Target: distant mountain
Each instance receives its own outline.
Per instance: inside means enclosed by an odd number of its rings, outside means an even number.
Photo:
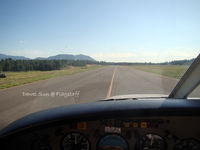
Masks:
[[[87,60],[96,61],[96,60],[89,56],[84,55],[80,54],[81,55],[75,55],[75,58],[79,60]]]
[[[86,55],[79,54],[81,55],[64,54],[58,54],[60,55],[52,56],[51,56],[47,58],[39,57],[35,59],[44,60],[85,60],[94,61],[96,60],[91,57]]]
[[[0,60],[5,59],[12,58],[10,59],[17,60],[29,60],[29,58],[22,56],[14,56],[2,54],[0,54]]]
[[[60,55],[51,56],[46,59],[48,60],[75,60],[75,56],[70,54],[58,54]]]
[[[46,60],[48,58],[42,57],[39,57],[35,58],[35,60]]]
[[[81,54],[77,55],[67,54],[58,54],[60,55],[51,56],[46,58],[44,57],[38,57],[34,59],[37,60],[85,60],[94,61],[96,60],[91,57],[86,55]],[[14,60],[29,60],[31,59],[23,56],[14,56],[2,54],[0,54],[0,60],[2,59],[6,59],[10,58]]]

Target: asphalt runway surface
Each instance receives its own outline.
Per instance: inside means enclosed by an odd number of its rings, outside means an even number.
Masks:
[[[33,83],[14,87],[6,89],[0,90],[0,129],[1,129],[10,123],[28,114],[49,108],[65,105],[76,104],[80,103],[93,102],[104,99],[111,96],[130,94],[169,94],[174,87],[178,81],[177,79],[163,76],[157,74],[140,71],[129,67],[123,66],[106,66],[98,69],[66,76],[40,81]]]

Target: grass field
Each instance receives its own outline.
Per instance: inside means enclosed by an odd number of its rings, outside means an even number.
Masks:
[[[77,73],[86,71],[99,68],[103,66],[93,65],[89,65],[85,67],[69,67],[61,70],[47,71],[37,71],[19,72],[3,72],[5,73],[7,77],[5,78],[0,78],[0,89],[8,88],[11,87],[24,84],[31,83],[39,80],[43,80],[51,78],[57,77],[74,74]]]
[[[181,77],[188,68],[190,66],[186,65],[135,65],[130,67],[134,67],[132,68],[140,70],[147,72],[150,72],[166,76],[175,78],[179,78],[177,79],[181,78]]]

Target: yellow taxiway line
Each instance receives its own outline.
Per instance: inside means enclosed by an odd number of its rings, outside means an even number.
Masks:
[[[113,83],[115,74],[115,70],[114,70],[110,84],[107,95],[106,99],[107,98],[109,98],[111,94]]]

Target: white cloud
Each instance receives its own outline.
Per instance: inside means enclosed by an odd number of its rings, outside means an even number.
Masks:
[[[162,62],[176,60],[186,59],[190,59],[196,57],[199,53],[200,52],[199,50],[193,51],[187,51],[180,48],[176,48],[173,50],[168,50],[156,52],[152,51],[142,50],[144,51],[134,52],[124,52],[108,53],[110,52],[104,53],[98,53],[91,55],[91,56],[97,60],[101,61],[116,62]]]
[[[93,56],[101,59],[102,57],[102,59],[107,58],[115,59],[118,58],[118,59],[123,58],[127,58],[137,56],[133,53],[125,53],[119,52],[121,53],[98,53]]]

